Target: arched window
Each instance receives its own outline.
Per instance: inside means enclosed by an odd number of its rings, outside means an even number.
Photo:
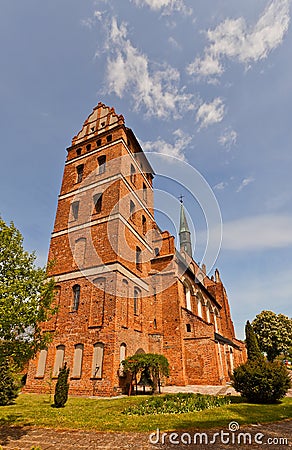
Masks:
[[[123,278],[122,283],[121,302],[121,325],[125,327],[129,326],[128,325],[128,314],[129,294],[129,285],[127,280]]]
[[[215,332],[218,332],[219,330],[220,323],[219,312],[216,306],[214,309],[214,320]]]
[[[74,259],[76,263],[79,268],[84,265],[85,260],[86,244],[86,238],[81,237],[75,241],[74,254]]]
[[[76,284],[77,285],[74,285],[72,289],[73,289],[73,300],[72,311],[77,311],[79,306],[80,298],[80,285]]]
[[[71,208],[72,216],[73,220],[77,220],[78,219],[79,209],[79,201],[74,201],[73,203],[72,201]]]
[[[143,214],[142,217],[142,232],[144,236],[146,233],[147,229],[146,224],[147,226],[146,218]]]
[[[140,311],[140,294],[141,294],[140,290],[136,287],[134,289],[134,315],[139,315]]]
[[[73,364],[72,377],[75,378],[79,378],[81,377],[82,367],[83,352],[84,346],[83,344],[77,344],[76,346],[75,344],[74,355],[74,360]]]
[[[196,295],[197,305],[197,315],[202,318],[202,297],[201,293],[199,293]]]
[[[211,304],[209,300],[207,300],[206,305],[206,316],[207,322],[211,323],[211,314],[212,308]]]
[[[191,311],[192,311],[191,300],[191,293],[190,286],[188,284],[184,284],[184,290],[185,300],[186,308]]]
[[[130,202],[130,220],[133,221],[135,220],[135,205],[133,201],[131,199]]]
[[[120,346],[120,358],[119,356],[120,361],[119,372],[119,376],[124,376],[124,369],[122,364],[120,363],[126,359],[126,344],[124,343],[123,342]]]
[[[142,269],[141,255],[142,253],[141,249],[137,246],[136,249],[136,268],[141,271]]]
[[[103,359],[104,355],[104,344],[100,342],[94,344],[93,353],[92,378],[102,378]]]
[[[143,200],[146,201],[147,201],[147,188],[144,182],[143,183]]]
[[[56,377],[58,376],[59,372],[59,370],[63,367],[65,350],[65,346],[63,345],[58,345],[56,348],[55,364],[54,365],[53,376]]]
[[[41,350],[39,355],[38,364],[37,368],[36,377],[44,377],[45,369],[46,366],[47,352],[48,354],[47,349],[42,349],[44,350]]]
[[[98,172],[99,174],[103,174],[105,172],[106,168],[106,157],[107,156],[103,155],[97,158],[98,162]]]
[[[134,166],[131,163],[130,172],[130,179],[132,184],[135,184],[136,178],[136,174]]]

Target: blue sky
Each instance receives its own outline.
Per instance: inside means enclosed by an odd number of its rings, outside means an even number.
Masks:
[[[204,178],[215,194],[221,211],[223,223],[223,241],[216,263],[229,295],[233,317],[239,337],[243,337],[244,324],[265,308],[292,316],[291,298],[292,262],[291,254],[292,238],[291,140],[292,70],[292,33],[290,24],[291,8],[290,0],[206,0],[202,2],[187,0],[52,0],[48,2],[3,0],[1,4],[0,41],[2,60],[0,76],[1,164],[0,213],[6,221],[13,220],[24,236],[25,248],[36,251],[40,265],[45,263],[67,148],[94,106],[100,101],[115,107],[117,113],[124,115],[127,126],[131,127],[145,149],[180,158],[184,164],[193,166]],[[174,233],[179,215],[177,197],[183,193],[186,208],[196,234],[195,258],[200,261],[204,243],[199,240],[204,233],[204,211],[195,205],[193,198],[183,187],[157,176],[156,188],[171,193],[165,207],[172,211],[173,223],[161,212],[156,217]],[[157,208],[163,210],[163,201],[157,202]],[[183,166],[179,166],[180,177],[184,176]]]

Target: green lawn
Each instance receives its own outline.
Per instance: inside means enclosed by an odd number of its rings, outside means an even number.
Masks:
[[[174,414],[141,416],[130,416],[122,414],[122,411],[130,405],[143,401],[145,397],[141,396],[137,397],[113,399],[102,399],[70,398],[65,407],[60,409],[52,408],[50,400],[48,395],[21,394],[13,405],[0,407],[0,425],[6,425],[51,427],[61,429],[82,429],[102,431],[116,431],[120,432],[133,431],[149,431],[158,429],[163,430],[201,428],[222,427],[235,420],[240,424],[271,422],[292,418],[292,398],[285,398],[281,403],[274,405],[255,405],[243,403],[239,397],[232,397],[232,404],[217,408],[198,412],[175,415]]]

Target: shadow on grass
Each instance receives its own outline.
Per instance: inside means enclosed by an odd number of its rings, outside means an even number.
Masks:
[[[7,444],[12,441],[16,441],[20,439],[21,437],[27,434],[27,430],[23,427],[31,425],[29,423],[19,426],[15,425],[15,424],[21,416],[17,414],[13,414],[9,415],[5,418],[1,418],[0,421],[0,445],[3,446]]]

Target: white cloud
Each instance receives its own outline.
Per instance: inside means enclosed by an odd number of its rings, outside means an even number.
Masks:
[[[227,188],[228,184],[228,183],[221,181],[223,182],[220,182],[213,187],[214,189],[219,190],[224,190],[226,186]]]
[[[166,64],[157,67],[149,61],[147,56],[134,47],[131,42],[127,39],[127,29],[124,23],[119,27],[115,18],[113,18],[110,27],[109,35],[107,41],[107,49],[111,52],[112,56],[107,58],[107,88],[108,92],[113,92],[121,98],[125,95],[131,96],[133,100],[135,111],[145,108],[147,116],[155,116],[161,118],[167,118],[171,116],[177,118],[181,116],[181,113],[195,109],[194,100],[194,95],[185,92],[185,88],[180,86],[180,74],[178,70]]]
[[[217,97],[210,103],[203,103],[198,109],[196,117],[196,121],[200,124],[199,129],[201,129],[222,121],[224,116],[224,106],[223,102],[221,98]]]
[[[142,7],[143,6],[147,6],[152,10],[156,11],[163,10],[163,14],[169,15],[170,14],[175,11],[178,11],[184,14],[190,15],[192,13],[192,9],[186,6],[183,0],[130,0],[133,2],[138,6]]]
[[[261,215],[254,217],[249,217],[225,223],[223,226],[223,241],[222,248],[230,250],[249,251],[266,250],[274,248],[285,248],[292,245],[292,235],[291,231],[292,227],[292,217],[283,215]]]
[[[269,4],[257,22],[253,27],[249,27],[243,17],[236,19],[227,19],[221,23],[213,30],[209,29],[206,34],[211,45],[205,48],[205,53],[203,58],[196,58],[187,68],[188,73],[200,77],[205,77],[220,76],[224,70],[221,60],[225,57],[237,61],[246,65],[260,60],[266,58],[271,51],[276,48],[282,43],[284,36],[288,29],[290,18],[289,14],[290,0],[273,0]]]
[[[185,133],[181,129],[177,129],[173,134],[175,140],[173,144],[169,143],[159,137],[156,141],[151,141],[143,142],[142,145],[144,151],[149,151],[157,152],[163,155],[176,157],[184,161],[186,160],[184,153],[184,151],[190,143],[192,139],[192,137]]]
[[[182,48],[180,44],[172,37],[169,37],[168,41],[172,46],[174,48],[178,50],[181,50]]]
[[[228,128],[226,129],[225,129],[221,136],[218,139],[219,144],[223,146],[229,151],[230,151],[231,147],[235,145],[237,141],[237,133],[235,130]]]
[[[255,181],[256,180],[252,177],[248,177],[248,178],[243,179],[241,183],[236,191],[236,192],[240,192],[241,191],[247,186],[251,183]]]

